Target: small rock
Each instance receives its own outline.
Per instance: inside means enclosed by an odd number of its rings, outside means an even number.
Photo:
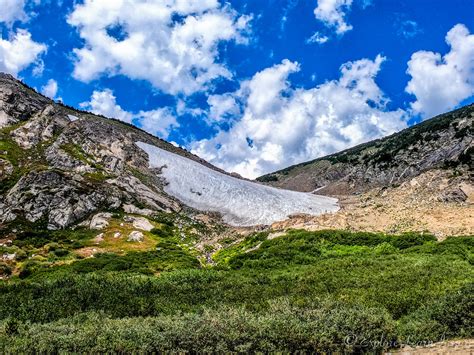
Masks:
[[[134,220],[135,219],[131,216],[125,215],[123,218],[123,220],[127,223],[132,223]]]
[[[154,227],[153,224],[151,224],[149,220],[143,217],[134,217],[133,224],[133,225],[135,228],[147,231],[151,231]]]
[[[90,224],[90,228],[93,229],[100,230],[108,226],[109,224],[108,220],[112,217],[112,213],[98,213],[92,217]]]
[[[104,235],[105,234],[101,233],[95,237],[94,240],[95,243],[98,244],[104,240]]]
[[[114,236],[112,237],[116,238],[120,238],[121,237],[121,233],[119,232],[114,233]]]
[[[132,231],[129,235],[127,241],[134,242],[141,242],[144,240],[144,236],[142,232],[136,231]]]
[[[123,207],[124,212],[126,213],[137,214],[141,215],[150,216],[154,214],[154,213],[152,210],[148,209],[142,209],[130,204],[124,204]]]
[[[11,261],[15,260],[16,257],[16,253],[11,254],[7,253],[4,253],[6,254],[3,254],[3,260]]]
[[[447,190],[442,193],[437,199],[441,202],[454,202],[461,203],[466,201],[468,197],[463,190],[459,188],[454,188],[456,189]]]

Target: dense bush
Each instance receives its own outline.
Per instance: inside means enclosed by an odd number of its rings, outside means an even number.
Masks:
[[[5,330],[0,332],[0,348],[15,352],[34,351],[44,353],[69,352],[130,352],[139,350],[145,352],[182,351],[191,352],[266,351],[306,351],[310,352],[331,351],[382,350],[396,339],[394,323],[383,310],[357,306],[350,306],[335,302],[324,302],[309,305],[303,308],[294,306],[286,299],[280,299],[271,303],[267,312],[257,314],[240,307],[222,307],[215,309],[205,309],[201,312],[149,318],[136,318],[112,319],[100,313],[91,313],[77,316],[54,323],[24,327],[17,336],[9,336]],[[366,342],[362,345],[361,338]]]
[[[88,229],[78,229],[73,231],[69,230],[62,230],[54,231],[38,229],[33,226],[29,226],[24,231],[17,233],[16,237],[13,243],[19,247],[26,248],[39,248],[52,243],[56,243],[56,247],[59,247],[59,244],[69,247],[75,248],[83,246],[83,242],[93,237],[96,232]]]
[[[159,238],[156,251],[128,253],[124,255],[101,254],[66,265],[41,270],[38,262],[28,261],[23,263],[23,279],[0,283],[0,346],[9,344],[16,352],[31,351],[55,352],[68,351],[186,351],[352,351],[377,350],[402,342],[435,341],[447,337],[472,337],[473,322],[471,310],[474,305],[472,256],[474,249],[474,237],[449,238],[442,242],[435,242],[432,236],[414,234],[393,236],[376,233],[353,233],[342,231],[325,231],[315,232],[291,231],[288,235],[269,240],[266,233],[255,234],[238,243],[232,244],[216,255],[217,268],[200,269],[197,259],[174,242],[172,238]],[[8,319],[18,322],[18,334],[6,334]],[[58,251],[57,245],[49,243],[48,247]],[[159,278],[149,274],[160,272]]]

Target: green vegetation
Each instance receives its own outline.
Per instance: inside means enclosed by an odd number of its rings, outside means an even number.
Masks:
[[[164,216],[159,216],[160,224],[167,227],[153,231],[157,239],[157,247],[155,251],[131,252],[121,255],[106,253],[43,270],[33,269],[22,281],[16,277],[0,285],[0,348],[15,352],[200,351],[316,351],[378,352],[405,342],[420,344],[447,338],[473,336],[474,276],[474,237],[455,237],[438,243],[432,235],[408,234],[394,236],[377,233],[354,233],[343,231],[310,232],[295,230],[269,241],[267,233],[254,234],[239,242],[232,243],[214,255],[216,267],[201,269],[195,256],[181,247],[172,222]],[[48,246],[54,255],[68,249],[58,243]]]

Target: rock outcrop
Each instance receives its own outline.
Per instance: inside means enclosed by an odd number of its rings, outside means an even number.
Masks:
[[[41,95],[9,75],[0,73],[0,139],[4,148],[0,152],[0,227],[13,224],[17,220],[35,224],[42,228],[55,229],[67,228],[87,220],[96,227],[106,222],[106,218],[91,218],[104,215],[99,213],[120,209],[130,213],[151,216],[159,211],[178,212],[186,207],[163,191],[163,183],[155,169],[149,169],[148,155],[134,144],[138,141],[146,142],[196,161],[214,169],[218,169],[192,154],[125,123],[73,109],[57,103]],[[147,231],[151,226],[141,225]]]

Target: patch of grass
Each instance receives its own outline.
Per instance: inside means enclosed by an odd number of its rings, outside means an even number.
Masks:
[[[230,259],[237,256],[250,249],[254,248],[267,239],[268,235],[268,232],[262,232],[253,234],[247,237],[241,242],[220,250],[215,254],[213,256],[213,260],[220,265],[224,265],[228,263]]]
[[[85,152],[82,148],[82,147],[76,144],[71,143],[67,143],[60,146],[61,149],[69,155],[75,159],[98,170],[102,170],[102,166],[96,163],[94,157]]]
[[[92,182],[96,183],[100,183],[112,177],[112,176],[107,174],[102,171],[98,171],[94,172],[89,172],[82,175]]]
[[[10,135],[11,131],[22,126],[26,122],[20,122],[18,124],[0,129],[0,158],[9,161],[13,167],[13,173],[8,178],[3,180],[0,186],[0,194],[6,193],[9,190],[18,182],[21,177],[30,171],[35,170],[42,170],[47,169],[48,165],[44,156],[44,151],[47,145],[47,142],[42,142],[30,149],[23,149],[14,141]]]

